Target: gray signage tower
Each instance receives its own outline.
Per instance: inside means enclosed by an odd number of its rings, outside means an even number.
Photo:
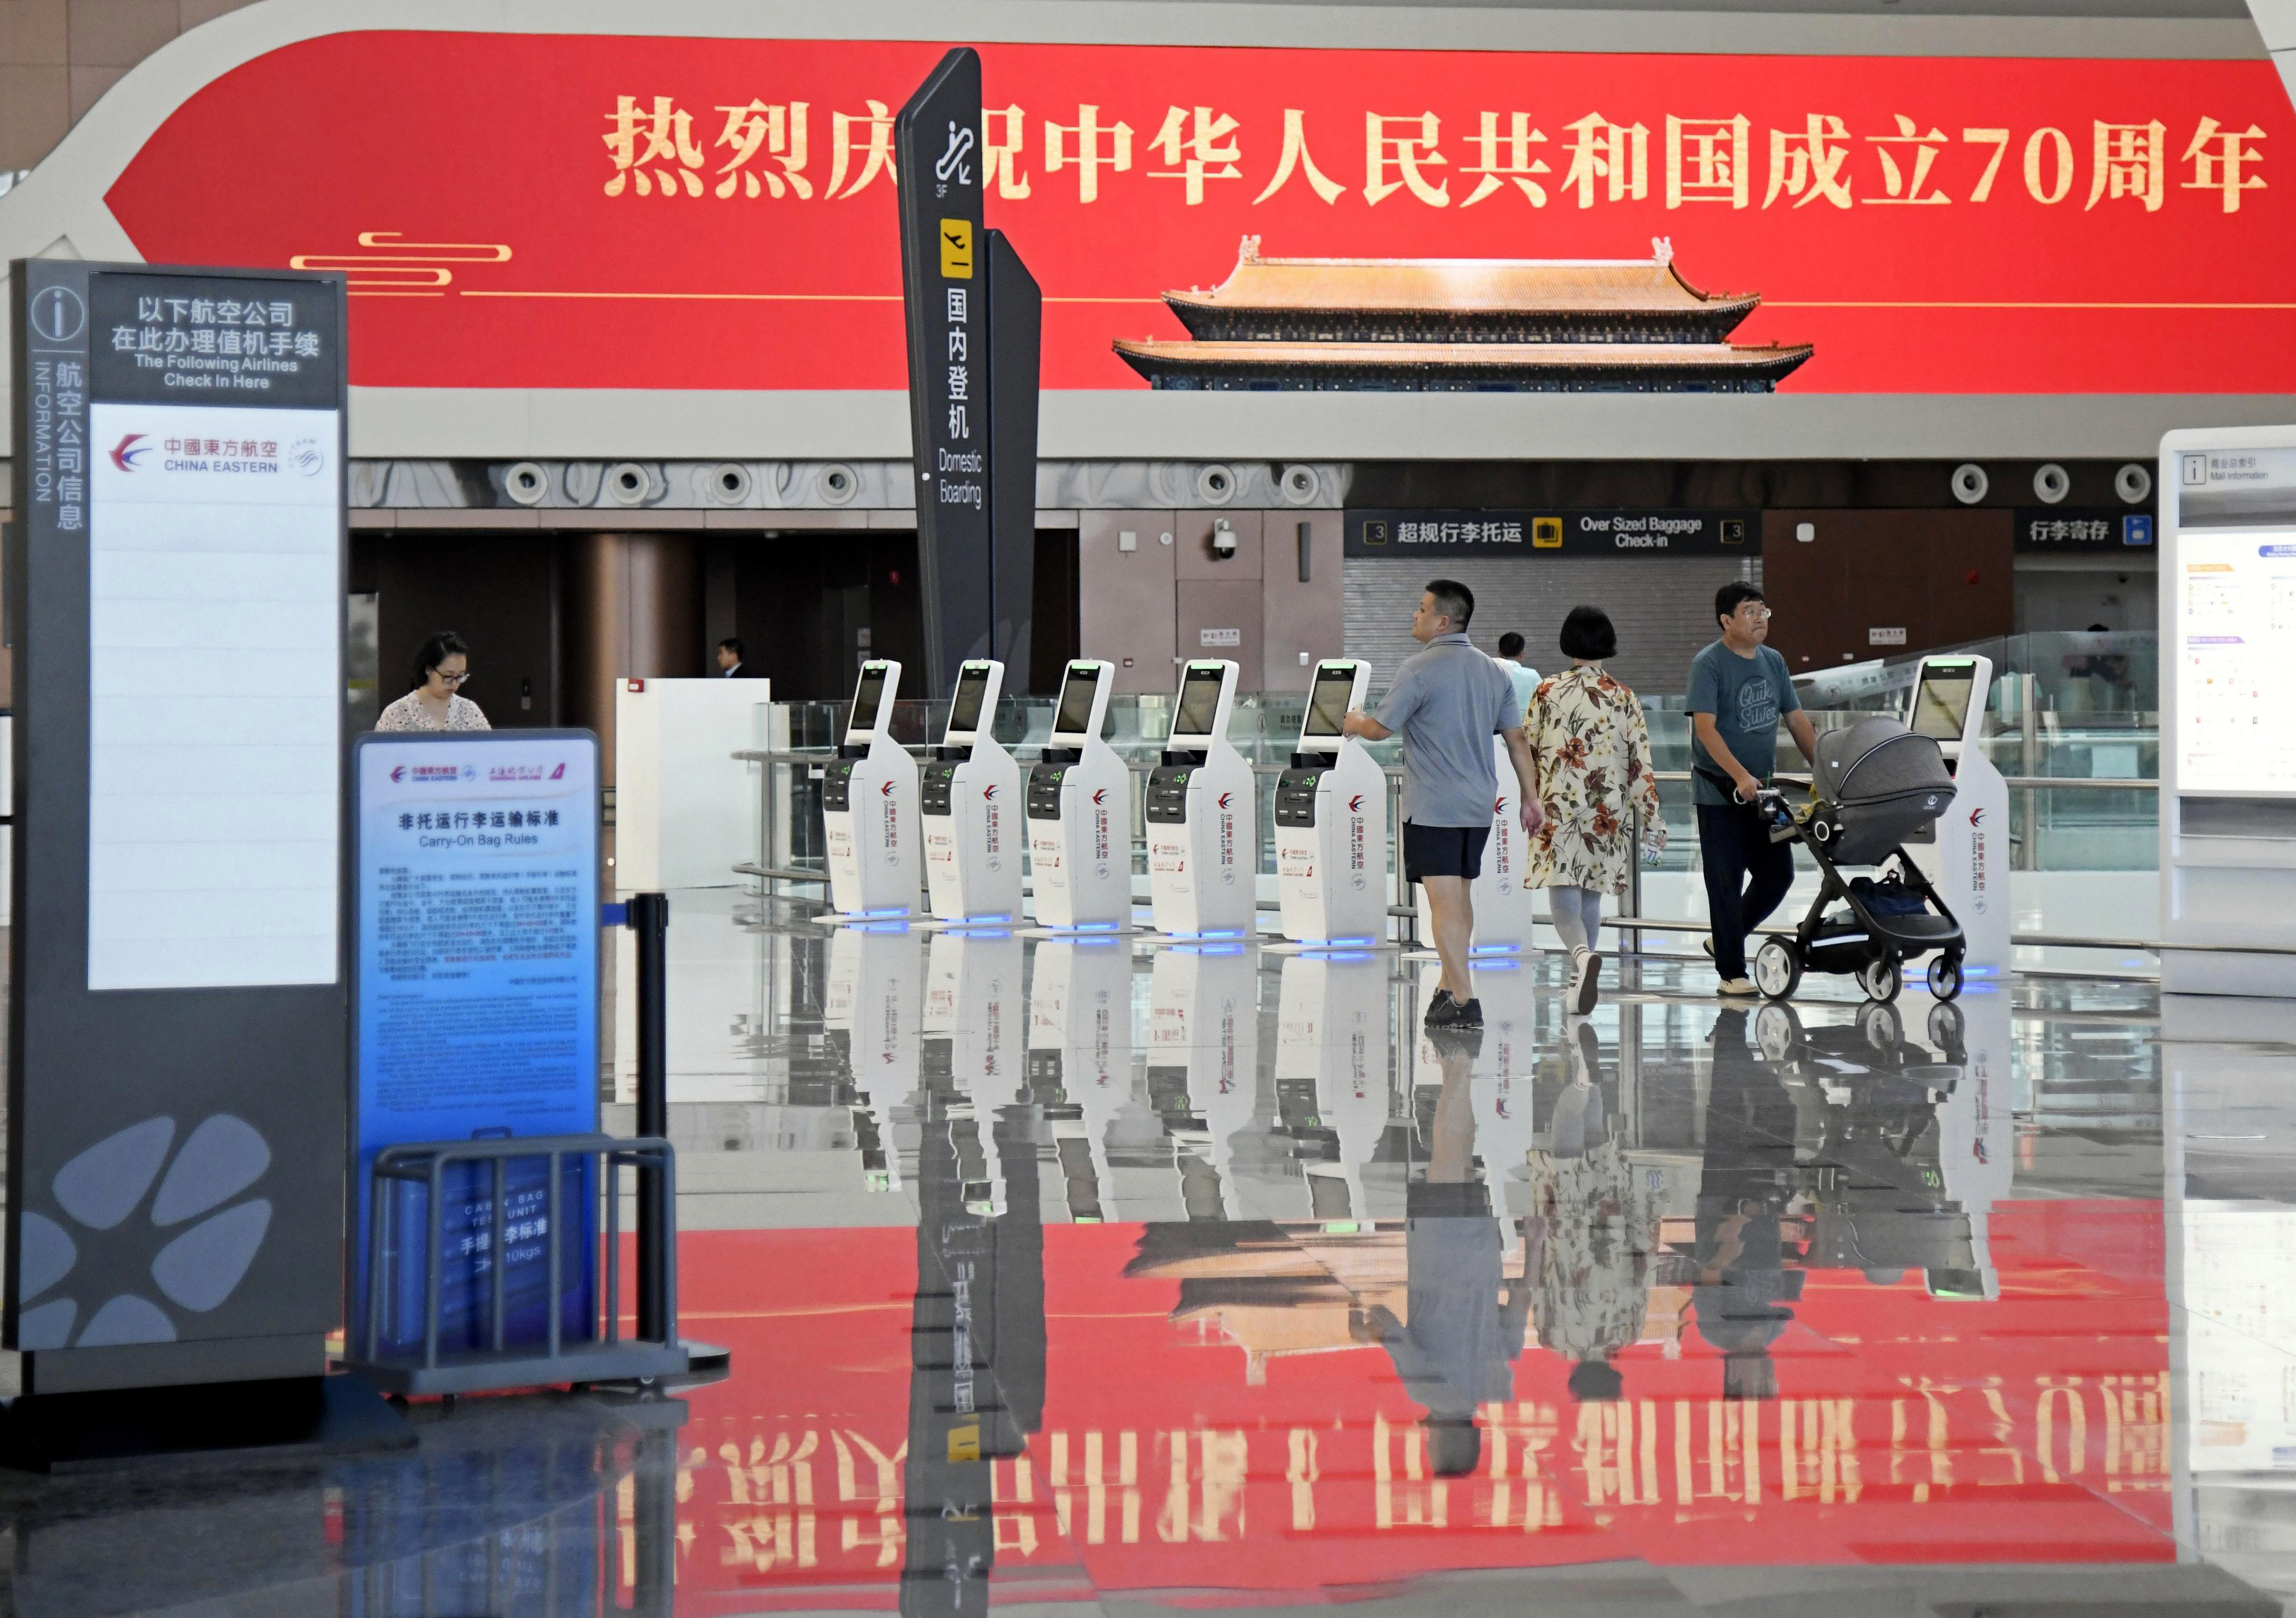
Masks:
[[[905,106],[896,124],[897,162],[903,176],[899,206],[925,651],[925,695],[948,696],[964,660],[993,657],[1005,661],[1016,690],[1026,688],[1033,588],[1035,483],[1041,325],[1041,293],[1014,250],[983,222],[980,62],[976,51],[963,47],[949,52]]]
[[[340,276],[26,260],[12,271],[14,522],[6,576],[14,681],[14,933],[10,962],[4,1343],[22,1354],[13,1439],[37,1465],[86,1458],[90,1443],[122,1450],[274,1442],[315,1433],[324,1413],[324,1338],[340,1319],[347,1035],[342,914],[346,399],[344,294]],[[136,1395],[201,1384],[242,1384],[243,1398]]]

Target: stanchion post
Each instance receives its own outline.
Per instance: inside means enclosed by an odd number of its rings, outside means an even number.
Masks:
[[[626,924],[636,936],[635,1009],[636,1060],[636,1136],[667,1138],[668,1132],[667,1097],[667,932],[669,903],[663,893],[635,893],[627,902]],[[659,1170],[638,1170],[636,1253],[637,1336],[641,1341],[667,1341],[668,1325],[665,1231],[660,1225]]]

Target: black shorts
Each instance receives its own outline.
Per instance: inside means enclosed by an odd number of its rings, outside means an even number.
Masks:
[[[1430,876],[1455,876],[1472,880],[1480,875],[1482,854],[1491,832],[1489,825],[1470,827],[1422,825],[1406,822],[1404,827],[1403,855],[1406,880],[1416,883]]]

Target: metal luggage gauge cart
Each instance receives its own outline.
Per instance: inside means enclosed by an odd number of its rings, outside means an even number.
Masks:
[[[369,1229],[373,1233],[364,1332],[349,1365],[388,1392],[404,1395],[447,1395],[515,1386],[635,1381],[684,1375],[690,1359],[678,1336],[674,1231],[675,1153],[663,1138],[567,1135],[402,1145],[383,1149],[373,1164]],[[460,1350],[443,1346],[445,1211],[452,1167],[489,1163],[487,1345]],[[507,1236],[511,1162],[546,1162],[545,1338],[523,1354],[509,1336]],[[420,1356],[386,1356],[381,1344],[406,1339],[389,1310],[395,1277],[384,1255],[407,1256],[396,1192],[405,1186],[422,1187],[422,1345]],[[568,1162],[580,1159],[596,1163],[578,1179],[605,1204],[603,1285],[586,1305],[586,1336],[566,1333],[565,1277],[582,1274],[583,1253],[567,1243],[590,1240],[595,1208],[569,1208],[564,1188]],[[641,1281],[658,1299],[642,1299],[636,1335],[620,1333],[620,1170],[636,1170],[641,1200],[638,1239],[656,1250],[640,1259]]]

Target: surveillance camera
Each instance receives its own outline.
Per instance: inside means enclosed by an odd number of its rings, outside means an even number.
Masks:
[[[1210,537],[1211,548],[1217,556],[1224,560],[1233,558],[1238,550],[1238,538],[1232,527],[1223,519],[1216,522]]]

